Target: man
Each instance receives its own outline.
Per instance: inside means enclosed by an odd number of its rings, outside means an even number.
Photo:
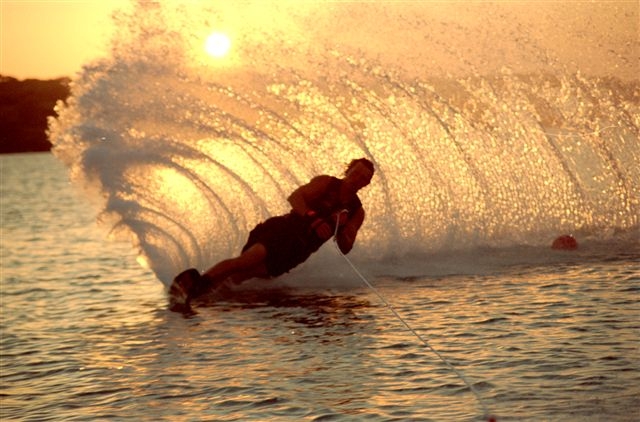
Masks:
[[[303,262],[335,234],[337,243],[341,251],[346,254],[352,249],[358,232],[365,218],[365,213],[357,193],[362,188],[368,185],[375,171],[373,163],[365,158],[351,160],[342,179],[326,175],[317,176],[308,183],[295,190],[288,199],[292,209],[288,214],[271,218],[259,224],[250,232],[248,240],[238,257],[221,261],[201,275],[196,269],[189,269],[181,273],[174,279],[169,291],[172,308],[188,307],[191,299],[214,289],[226,280],[238,284],[250,278],[272,278],[284,274]]]

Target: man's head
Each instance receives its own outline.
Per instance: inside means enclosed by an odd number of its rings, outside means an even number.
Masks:
[[[355,166],[358,164],[362,164],[363,165],[370,170],[372,174],[375,172],[375,168],[373,162],[366,158],[361,158],[357,159],[353,159],[348,165],[345,171],[345,175]]]
[[[375,170],[374,164],[369,160],[365,158],[358,158],[360,159],[355,159],[350,162],[346,169],[344,181],[356,191],[368,185],[370,182]]]

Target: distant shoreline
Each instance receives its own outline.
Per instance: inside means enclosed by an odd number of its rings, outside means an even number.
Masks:
[[[54,108],[59,99],[65,101],[70,93],[70,78],[64,77],[50,80],[28,79],[20,80],[4,75],[0,75],[0,132],[0,154],[30,152],[46,152],[51,150],[52,146],[47,137],[46,132],[48,126],[47,117],[56,115]]]

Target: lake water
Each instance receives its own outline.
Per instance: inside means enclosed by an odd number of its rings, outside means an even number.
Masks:
[[[168,311],[164,284],[136,263],[136,252],[129,244],[107,241],[107,233],[94,223],[96,213],[69,183],[64,167],[48,153],[0,156],[2,180],[1,283],[1,355],[0,415],[3,421],[84,420],[319,420],[396,420],[471,421],[484,419],[485,408],[500,421],[638,421],[640,404],[640,252],[637,241],[583,244],[578,251],[565,252],[533,247],[475,251],[467,256],[422,255],[417,262],[380,263],[361,259],[355,264],[414,330],[472,383],[481,399],[477,399],[454,372],[414,337],[361,281],[329,245],[321,252],[335,270],[324,276],[314,262],[282,280],[270,283],[251,282],[220,300],[198,306],[191,316]],[[434,263],[431,271],[419,274],[425,260]]]

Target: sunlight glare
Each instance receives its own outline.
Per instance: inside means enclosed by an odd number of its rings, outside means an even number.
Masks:
[[[218,58],[224,57],[228,52],[231,46],[231,42],[229,38],[226,34],[218,32],[212,32],[208,37],[205,43],[205,49],[208,54],[213,57]]]

